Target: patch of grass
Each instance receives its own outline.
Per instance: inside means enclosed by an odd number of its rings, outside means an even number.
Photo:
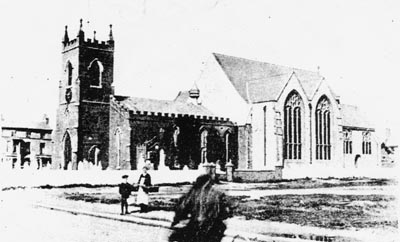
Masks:
[[[242,216],[249,220],[251,219],[293,223],[295,224],[338,229],[361,228],[388,227],[398,227],[398,222],[396,216],[395,197],[391,196],[377,195],[345,195],[323,194],[315,194],[311,195],[278,195],[262,197],[259,199],[249,199],[249,196],[231,196],[229,199],[233,209],[233,216]],[[118,204],[120,201],[118,194],[84,193],[64,193],[63,197],[74,200],[78,200],[93,203]],[[150,200],[150,210],[156,210],[173,211],[178,199],[167,197],[157,197]],[[384,216],[381,211],[393,211],[394,216]]]
[[[396,217],[381,216],[381,212],[385,210],[395,211],[395,197],[391,196],[375,195],[344,195],[322,194],[314,194],[312,195],[279,195],[263,197],[256,200],[242,200],[238,202],[239,205],[234,215],[243,216],[247,219],[267,220],[272,221],[293,223],[301,225],[307,225],[328,228],[343,229],[354,228],[387,227],[398,227],[398,222]]]

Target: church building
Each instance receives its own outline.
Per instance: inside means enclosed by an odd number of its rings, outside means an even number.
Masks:
[[[206,63],[205,67],[197,83],[201,96],[201,103],[214,113],[227,118],[236,123],[238,130],[238,169],[249,170],[264,170],[291,169],[295,170],[308,169],[353,168],[361,166],[376,166],[379,160],[378,147],[374,137],[374,129],[367,122],[357,107],[349,105],[342,104],[339,97],[332,90],[323,76],[316,72],[214,53]]]
[[[190,91],[181,91],[174,100],[160,100],[116,95],[113,88],[114,40],[111,26],[108,40],[86,39],[81,24],[76,38],[70,39],[66,28],[62,43],[62,72],[59,88],[59,100],[56,128],[54,134],[54,146],[53,169],[85,169],[92,166],[101,169],[139,169],[146,162],[150,162],[154,169],[196,169],[203,163],[209,162],[216,163],[224,171],[226,163],[231,162],[237,171],[270,171],[277,175],[282,169],[345,168],[378,165],[378,156],[373,127],[365,122],[357,107],[342,104],[339,97],[332,90],[325,79],[317,72],[309,71],[215,53],[210,56],[200,77]]]
[[[112,30],[110,25],[109,40],[100,42],[96,39],[86,39],[81,20],[80,28],[76,38],[70,40],[66,27],[62,43],[62,73],[59,85],[59,101],[56,128],[54,134],[54,161],[52,165],[54,169],[89,169],[94,168],[102,170],[109,169],[140,169],[146,162],[150,162],[154,169],[181,169],[185,167],[196,170],[201,163],[209,162],[218,163],[223,167],[226,162],[236,162],[237,150],[236,146],[237,136],[236,125],[228,119],[215,115],[209,110],[200,104],[198,100],[200,94],[197,88],[179,93],[175,100],[161,100],[131,97],[115,95],[113,86],[114,56],[114,42]]]

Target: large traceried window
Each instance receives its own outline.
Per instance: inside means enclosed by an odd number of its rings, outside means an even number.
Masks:
[[[365,132],[363,132],[363,136],[362,149],[362,154],[372,154],[371,145],[371,133],[367,131]]]
[[[349,130],[343,132],[343,150],[344,154],[352,154],[352,132]]]
[[[302,151],[301,153],[302,147],[302,115],[303,103],[300,97],[297,92],[292,92],[286,101],[284,109],[284,159],[301,159]]]
[[[315,116],[316,122],[315,121],[316,127],[316,160],[331,160],[331,120],[330,101],[324,95],[319,101],[317,105]]]
[[[88,70],[90,85],[92,87],[101,87],[101,83],[103,70],[103,66],[99,60],[95,59],[90,64],[88,68]]]

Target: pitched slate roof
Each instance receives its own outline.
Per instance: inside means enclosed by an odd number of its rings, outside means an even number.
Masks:
[[[37,122],[33,122],[21,120],[17,121],[8,121],[8,120],[0,123],[0,126],[3,128],[15,129],[34,130],[52,130],[52,129],[49,124],[44,121]]]
[[[364,115],[359,109],[358,107],[353,105],[341,104],[341,108],[342,126],[353,128],[370,129],[372,129],[372,125],[368,122]]]
[[[304,70],[262,62],[236,57],[213,53],[214,56],[217,61],[242,98],[248,102],[259,102],[277,100],[277,98],[292,74],[294,73],[299,80],[308,98],[311,99],[323,77],[316,72]]]
[[[117,101],[122,105],[132,111],[137,112],[137,111],[144,112],[144,111],[149,112],[160,113],[189,115],[215,117],[213,113],[203,106],[201,105],[197,105],[190,103],[178,100],[162,100],[145,98],[133,97],[118,96],[114,96]]]

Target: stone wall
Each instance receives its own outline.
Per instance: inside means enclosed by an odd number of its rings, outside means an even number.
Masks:
[[[282,169],[278,168],[274,170],[235,170],[234,173],[234,181],[243,182],[264,182],[272,180],[277,180],[282,179]]]

